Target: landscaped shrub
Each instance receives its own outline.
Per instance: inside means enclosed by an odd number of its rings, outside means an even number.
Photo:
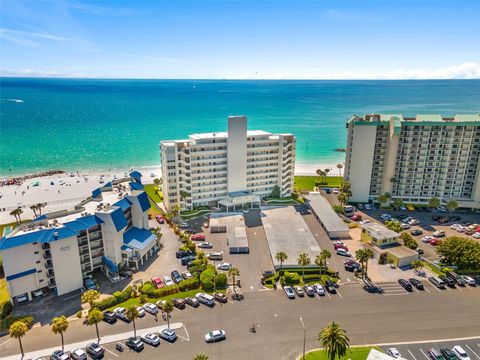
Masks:
[[[31,316],[16,316],[10,315],[3,319],[0,324],[2,330],[8,330],[8,329],[11,325],[12,324],[17,321],[21,321],[24,322],[27,326],[29,328],[32,326],[33,322],[33,317]]]
[[[301,276],[297,273],[289,272],[284,272],[283,278],[286,285],[295,285],[299,284],[301,280]]]
[[[214,284],[213,282],[215,277],[215,288],[225,288],[227,281],[227,276],[223,273],[217,273],[213,265],[208,265],[206,269],[201,273],[200,278],[200,282],[203,289],[209,291],[214,290]]]
[[[216,289],[224,288],[226,286],[227,282],[227,275],[223,273],[219,273],[221,274],[217,274],[215,281],[216,283]]]
[[[4,319],[11,314],[13,310],[13,306],[11,302],[9,301],[5,301],[4,303],[0,304],[0,319]]]
[[[113,296],[104,299],[100,301],[95,303],[95,306],[101,310],[104,310],[129,299],[132,297],[132,290],[131,286],[129,286],[126,288],[121,292],[118,291],[113,294]]]
[[[155,287],[152,282],[148,281],[146,282],[144,282],[142,287],[140,291],[142,293],[146,293],[150,291],[155,289]]]
[[[186,291],[195,289],[199,288],[200,284],[200,281],[196,278],[195,277],[190,279],[181,281],[178,285],[180,291]]]

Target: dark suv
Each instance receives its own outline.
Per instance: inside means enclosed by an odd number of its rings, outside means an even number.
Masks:
[[[405,290],[410,292],[413,291],[412,285],[407,280],[403,279],[399,279],[398,282]]]
[[[420,290],[424,290],[424,286],[422,282],[419,280],[414,278],[410,278],[409,280],[410,284],[414,286],[416,289]]]
[[[183,280],[183,278],[179,272],[175,270],[171,272],[171,277],[173,281],[177,284]]]
[[[188,250],[180,250],[176,252],[176,258],[178,259],[192,255],[193,255],[193,252],[192,252]]]
[[[107,323],[111,324],[115,323],[117,319],[116,314],[110,311],[105,311],[103,314],[103,321],[107,322]]]
[[[444,347],[445,348],[441,348],[440,350],[444,357],[448,360],[457,360],[457,358],[455,354],[451,349]]]
[[[173,304],[176,308],[181,309],[185,309],[186,305],[186,303],[185,299],[179,298],[176,298],[172,299]]]
[[[439,276],[439,277],[447,286],[451,288],[455,288],[456,282],[455,280],[448,276]]]
[[[459,286],[466,286],[466,283],[464,279],[460,276],[454,272],[452,271],[447,271],[446,273],[447,277],[451,279],[456,282]]]
[[[336,291],[336,287],[334,282],[330,280],[326,280],[325,283],[325,287],[328,292],[332,294],[334,294],[338,291]]]

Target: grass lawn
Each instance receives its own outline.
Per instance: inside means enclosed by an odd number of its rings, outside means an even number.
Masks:
[[[185,210],[180,212],[181,217],[185,220],[188,220],[197,217],[207,214],[211,212],[210,209],[206,208],[197,208],[199,209],[189,210]]]
[[[373,348],[377,350],[381,351],[381,349],[377,347],[352,347],[347,352],[346,356],[339,359],[340,360],[364,360],[367,358],[369,351]],[[314,351],[306,354],[305,360],[328,360],[327,356],[326,351],[322,350],[317,350],[319,351]]]
[[[9,294],[7,288],[7,284],[5,278],[0,278],[0,303],[2,303],[9,300],[10,299]]]
[[[149,196],[152,199],[156,202],[159,203],[161,203],[163,199],[163,196],[161,192],[159,191],[157,191],[157,187],[153,184],[145,184],[144,187],[145,191]]]
[[[432,271],[436,274],[439,275],[445,275],[445,273],[443,273],[441,269],[436,266],[433,265],[426,261],[423,261],[423,264]]]
[[[263,200],[269,205],[297,205],[302,203],[296,200],[291,197],[285,197],[287,198],[269,199]]]
[[[314,187],[316,182],[319,182],[323,180],[317,176],[294,176],[294,187],[301,191],[301,190],[312,191]],[[340,186],[343,178],[339,176],[327,176],[326,179],[327,185],[321,185],[323,186],[336,187]]]

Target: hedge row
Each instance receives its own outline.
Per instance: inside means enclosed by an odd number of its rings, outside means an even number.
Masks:
[[[117,291],[112,296],[104,299],[95,303],[95,307],[99,308],[100,310],[104,310],[111,307],[123,302],[129,299],[134,295],[131,286],[126,287],[122,292]]]
[[[8,330],[13,323],[17,321],[21,321],[25,323],[29,329],[32,326],[33,322],[33,317],[31,316],[18,316],[10,315],[5,318],[1,320],[0,327],[0,329],[4,330]]]
[[[13,306],[11,302],[7,300],[7,301],[4,302],[0,304],[0,320],[3,319],[4,319],[11,314],[13,310]]]
[[[198,278],[192,278],[190,279],[184,280],[179,283],[175,285],[165,287],[158,289],[149,281],[144,283],[140,291],[141,293],[146,295],[150,298],[161,298],[161,297],[173,294],[180,292],[185,291],[196,289],[200,286]]]

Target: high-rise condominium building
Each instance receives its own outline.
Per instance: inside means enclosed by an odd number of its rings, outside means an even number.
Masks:
[[[458,115],[447,117],[437,114],[406,117],[400,114],[369,114],[362,117],[354,115],[347,122],[348,133],[345,170],[344,178],[351,182],[352,202],[365,202],[375,199],[381,194],[387,192],[394,198],[399,198],[408,203],[426,203],[433,197],[440,198],[443,202],[453,199],[457,200],[460,207],[480,208],[480,114]]]
[[[292,193],[294,184],[295,148],[295,136],[291,134],[274,134],[260,130],[247,131],[247,118],[243,116],[229,116],[228,121],[228,132],[203,133],[190,135],[188,139],[160,141],[163,182],[164,204],[168,209],[177,204],[183,209],[206,205],[220,205],[229,208],[245,204],[257,203],[263,197],[271,194],[273,188],[278,184],[281,196],[288,196]]]

